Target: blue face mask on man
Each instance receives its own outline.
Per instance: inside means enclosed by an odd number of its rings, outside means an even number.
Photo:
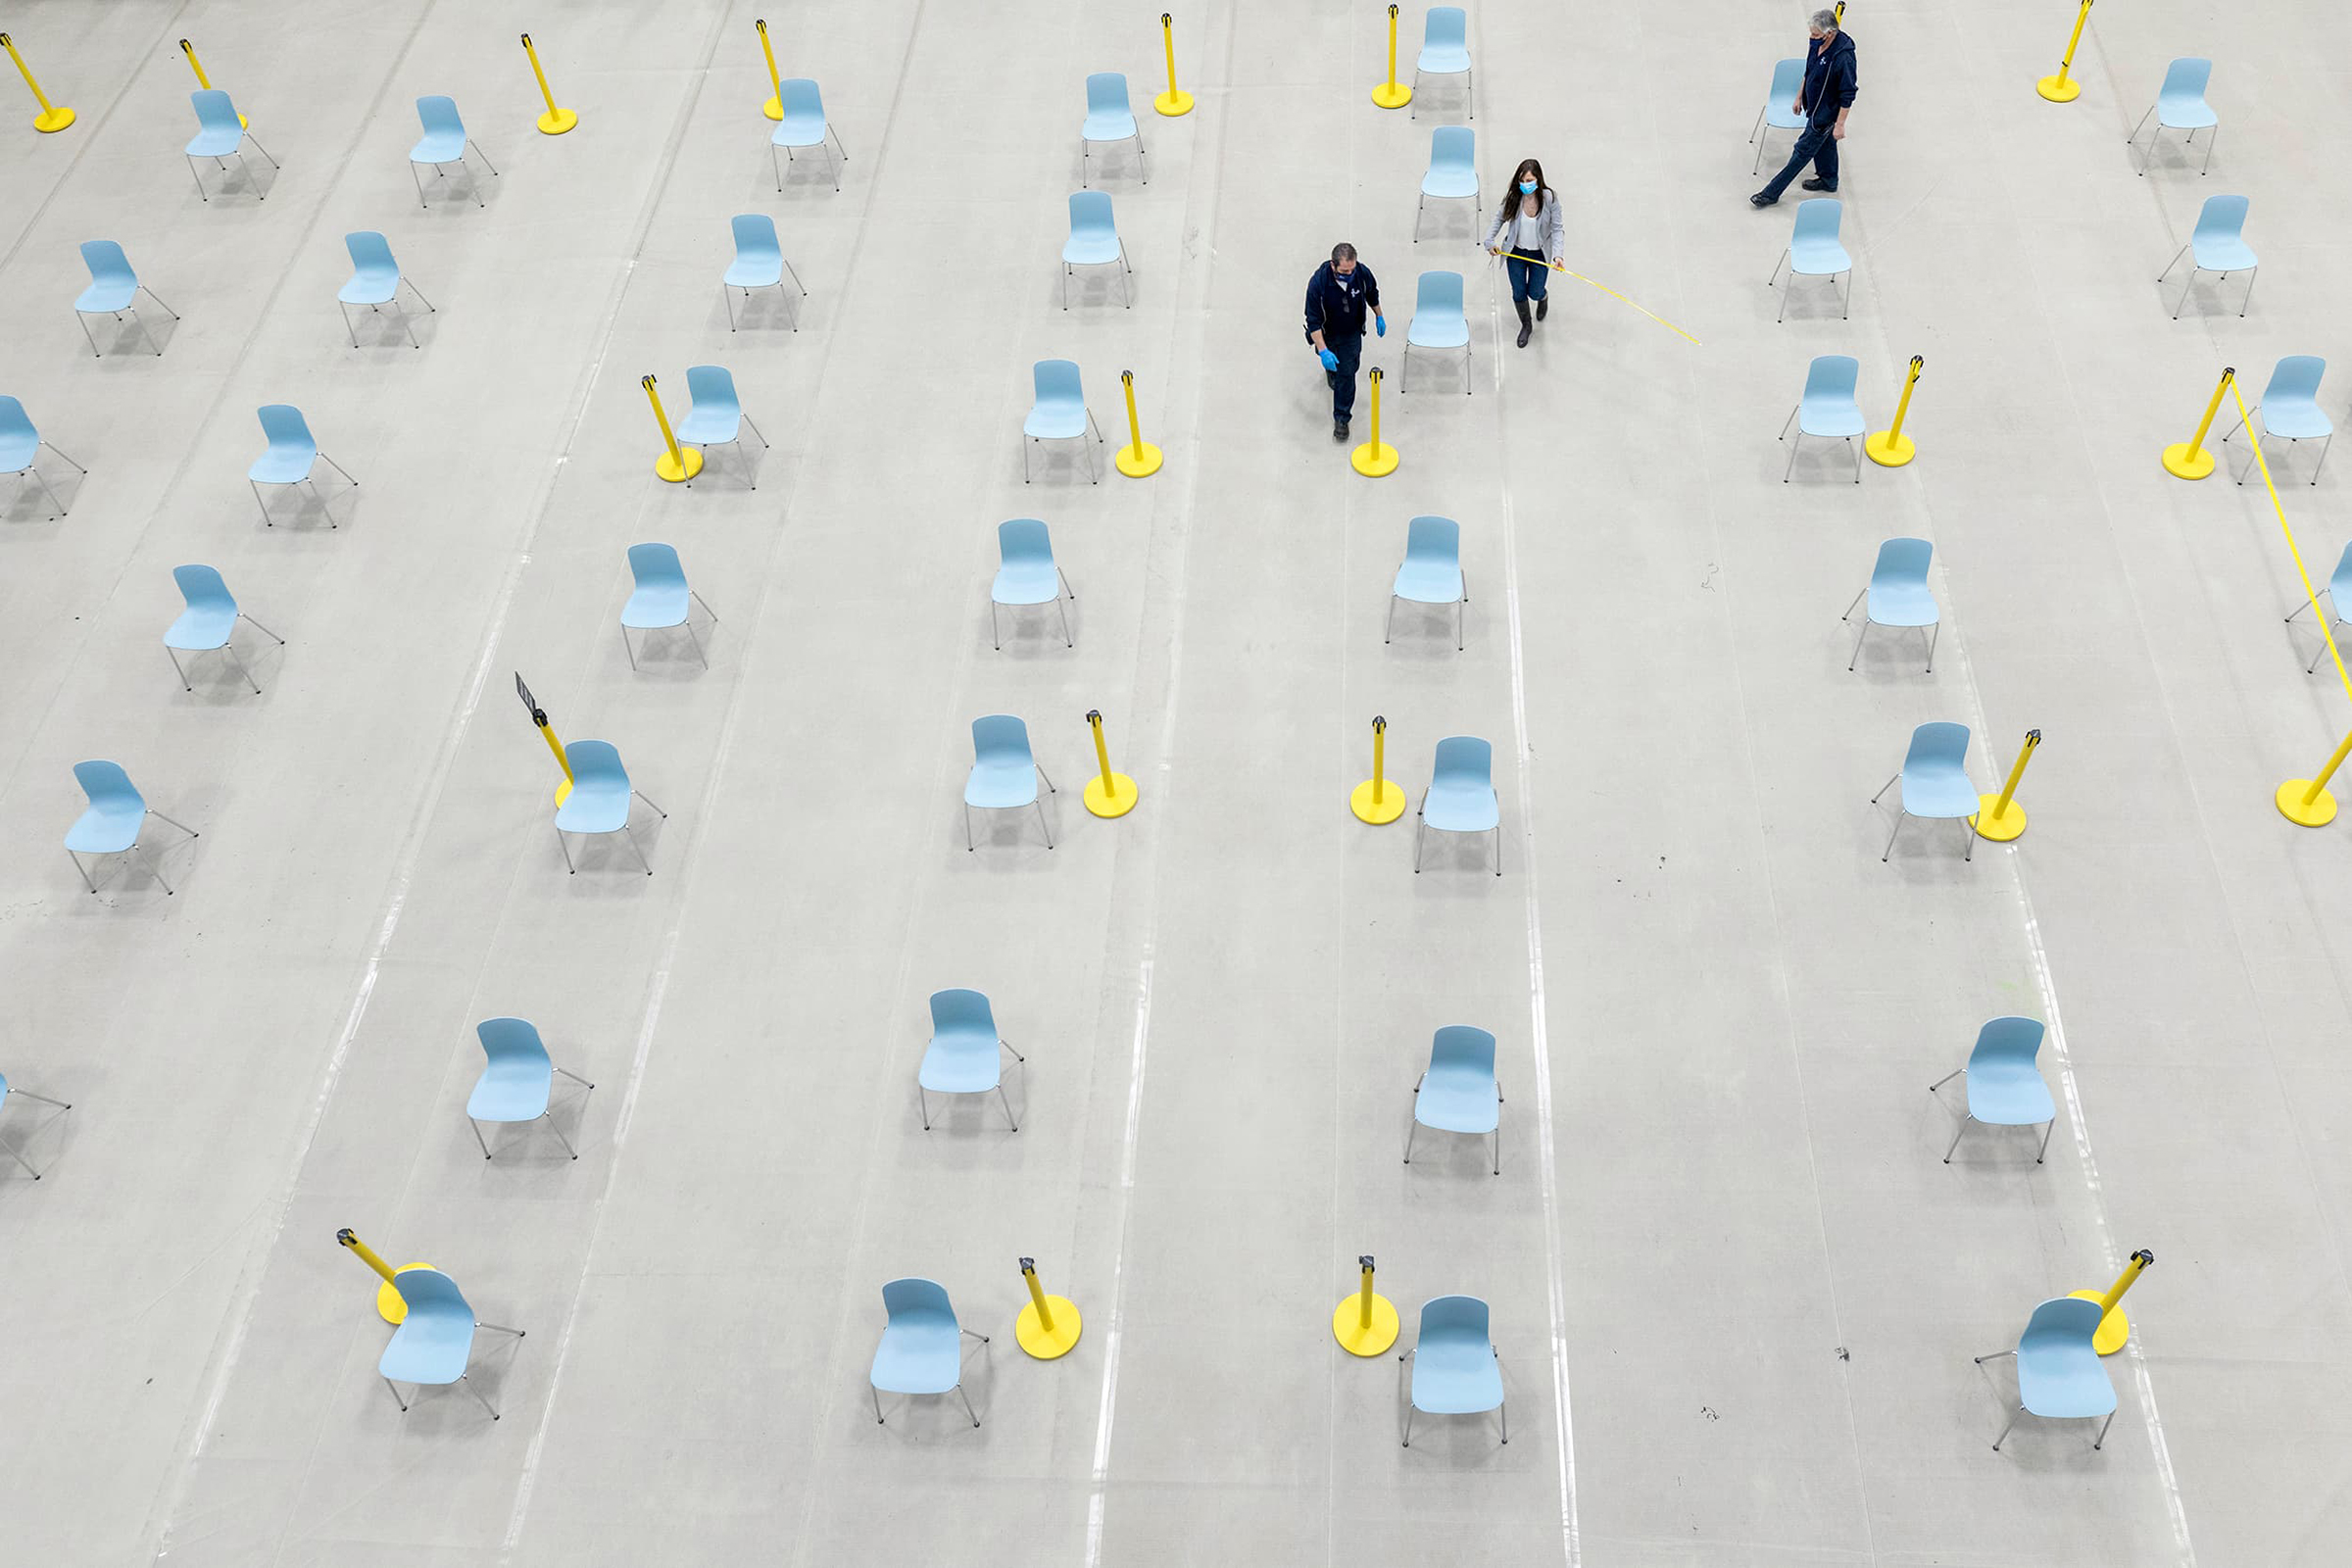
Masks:
[[[1534,194],[1538,188],[1537,182],[1531,179],[1524,179],[1519,182],[1520,191],[1527,194]]]

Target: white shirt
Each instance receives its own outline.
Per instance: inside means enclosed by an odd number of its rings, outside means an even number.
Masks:
[[[1523,210],[1515,220],[1511,249],[1539,256],[1545,254],[1544,240],[1544,220],[1541,217],[1527,216]]]

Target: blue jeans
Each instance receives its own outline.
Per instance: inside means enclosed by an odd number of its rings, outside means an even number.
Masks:
[[[1789,182],[1794,179],[1808,162],[1812,162],[1820,178],[1834,191],[1838,180],[1838,155],[1832,122],[1808,127],[1796,140],[1788,163],[1767,184],[1760,193],[1777,200]]]
[[[1338,361],[1338,369],[1325,372],[1333,397],[1333,416],[1335,422],[1346,422],[1350,419],[1355,398],[1355,378],[1360,364],[1361,334],[1344,335],[1325,333],[1325,345]]]
[[[1548,265],[1542,262],[1525,260],[1516,254],[1506,253],[1505,258],[1514,302],[1529,300],[1544,301],[1546,297]]]

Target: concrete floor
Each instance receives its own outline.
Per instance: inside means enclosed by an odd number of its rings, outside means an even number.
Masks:
[[[821,83],[849,159],[771,177],[752,8],[742,4],[18,6],[10,25],[52,96],[81,113],[36,138],[10,85],[0,163],[0,387],[89,470],[53,522],[36,494],[0,510],[0,1138],[49,1172],[0,1181],[0,1518],[24,1564],[2324,1564],[2352,1526],[2352,1081],[2342,825],[2288,825],[2278,782],[2310,772],[2347,723],[2265,493],[2157,466],[2225,365],[2340,352],[2352,212],[2335,172],[2352,24],[2338,8],[2209,9],[2179,0],[2098,13],[2078,103],[2035,98],[2068,20],[2048,6],[1870,5],[1852,15],[1865,91],[1846,147],[1852,318],[1764,283],[1794,208],[1751,213],[1742,138],[1773,62],[1802,48],[1801,11],[1700,5],[1579,11],[1494,0],[1472,16],[1480,171],[1491,191],[1524,151],[1547,158],[1577,266],[1697,334],[1702,348],[1568,278],[1534,345],[1446,210],[1408,241],[1431,125],[1462,118],[1457,83],[1434,81],[1414,120],[1367,102],[1381,66],[1377,7],[1305,0],[1200,7],[1178,17],[1190,118],[1144,116],[1150,182],[1123,157],[1100,168],[1134,264],[1133,307],[1098,270],[1065,315],[1057,258],[1087,70],[1122,70],[1140,106],[1161,83],[1154,6],[875,1],[768,9],[781,66]],[[1352,474],[1320,414],[1321,381],[1295,332],[1301,285],[1338,238],[1385,282],[1397,329],[1366,354],[1395,372],[1419,267],[1470,272],[1473,397],[1456,355],[1388,382],[1393,479]],[[1422,1299],[1488,1298],[1509,1396],[1511,1443],[1474,1417],[1428,1423],[1398,1446],[1398,1367],[1334,1347],[1357,1254],[1410,1320]],[[2105,1450],[2081,1424],[2026,1422],[1998,1454],[2013,1340],[2034,1303],[2155,1255]],[[449,1270],[488,1320],[529,1331],[483,1339],[475,1378],[505,1418],[428,1391],[405,1417],[374,1378],[373,1280],[332,1242],[350,1225],[394,1260]],[[1910,726],[1956,718],[1985,789],[2038,726],[2030,833],[1964,861],[1953,830],[1891,820],[1869,800]],[[553,766],[508,688],[520,670],[566,738],[610,737],[668,816],[636,816],[653,877],[603,843],[568,877],[547,826]],[[1503,858],[1356,823],[1370,720],[1417,791],[1444,734],[1495,742]],[[924,1273],[970,1323],[976,1432],[950,1403],[903,1400],[877,1425],[862,1375],[881,1323],[878,1286]],[[1814,353],[1852,353],[1883,428],[1904,362],[1925,357],[1917,463],[1848,480],[1845,454],[1773,438]],[[2065,1114],[2042,1166],[2027,1133],[1979,1129],[1941,1163],[1979,1024],[2019,1011],[2052,1026],[2043,1052]],[[1090,484],[1068,450],[1022,483],[1030,364],[1083,366],[1090,407],[1122,442],[1116,376],[1129,368],[1165,466]],[[1396,1157],[1436,1026],[1476,1023],[1500,1037],[1507,1097],[1498,1177],[1466,1139]],[[911,1083],[928,993],[991,994],[1004,1034],[1028,1055],[1011,1103],[957,1104],[926,1133]],[[639,375],[678,410],[691,364],[730,366],[773,444],[751,490],[725,451],[691,490],[662,484]],[[461,1113],[479,1063],[472,1025],[501,1012],[596,1082],[483,1160]],[[125,764],[153,803],[203,834],[152,829],[167,895],[142,869],[93,899],[54,847],[79,807],[71,764]],[[1880,539],[1936,545],[1944,624],[1932,675],[1900,635],[1875,635],[1853,673],[1841,612]],[[958,808],[970,719],[1028,721],[1057,848],[1011,819],[967,853]],[[283,650],[246,629],[258,698],[216,660],[174,691],[170,567],[216,564]],[[2143,179],[2123,144],[2176,54],[2217,54],[2222,141],[2208,177],[2168,142]],[[122,241],[178,322],[164,354],[71,321],[76,244]],[[297,403],[360,482],[262,523],[253,408]],[[1001,653],[988,640],[1000,519],[1054,527],[1077,646],[1026,614]],[[192,131],[183,36],[283,166],[197,194],[177,150]],[[1467,651],[1419,612],[1382,622],[1407,517],[1462,521]],[[666,539],[720,620],[623,654],[624,546]],[[2210,192],[2253,200],[2248,238],[2270,267],[2242,319],[2242,282],[2152,283]],[[419,93],[455,96],[499,172],[419,208],[404,162]],[[439,310],[341,336],[342,234],[377,227]],[[729,332],[727,217],[771,212],[808,296]],[[1085,1310],[1085,1338],[1055,1364],[1012,1345],[1018,1256]],[[2340,546],[2342,468],[2273,456],[2315,572]],[[1144,803],[1115,822],[1078,808],[1098,708]],[[535,34],[577,130],[544,138],[515,33]]]

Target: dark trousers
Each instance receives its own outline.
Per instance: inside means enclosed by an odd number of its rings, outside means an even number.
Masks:
[[[1544,301],[1546,297],[1548,265],[1543,262],[1525,260],[1517,254],[1506,254],[1505,260],[1514,302],[1529,300]]]
[[[1838,153],[1832,122],[1809,126],[1796,140],[1788,163],[1763,189],[1764,194],[1777,200],[1788,183],[1798,175],[1808,162],[1813,162],[1818,176],[1834,190],[1838,180]]]
[[[1360,361],[1361,334],[1339,335],[1326,332],[1325,345],[1338,361],[1338,369],[1325,372],[1333,397],[1333,415],[1335,422],[1345,422],[1350,419],[1355,398],[1355,379]]]

